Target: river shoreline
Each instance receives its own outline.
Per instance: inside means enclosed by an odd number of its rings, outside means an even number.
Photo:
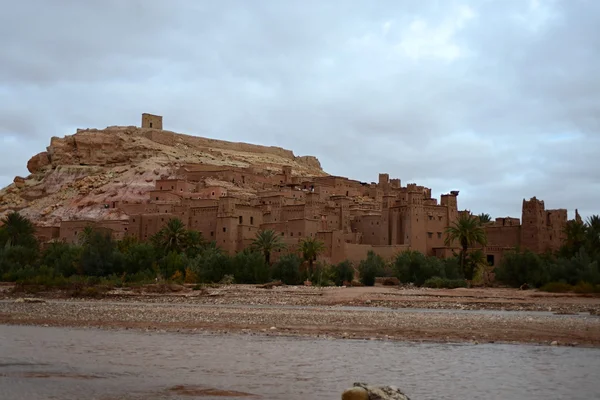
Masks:
[[[430,342],[495,343],[516,343],[600,347],[600,319],[597,315],[600,304],[598,297],[564,296],[506,289],[404,290],[384,287],[366,288],[339,288],[281,287],[263,289],[252,286],[232,285],[196,291],[183,290],[169,294],[153,294],[142,291],[116,290],[99,299],[66,299],[51,293],[35,295],[44,299],[39,303],[16,302],[18,295],[5,292],[0,305],[0,324],[126,329],[188,333],[240,334],[257,335]]]

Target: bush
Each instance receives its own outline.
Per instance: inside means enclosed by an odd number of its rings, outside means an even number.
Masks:
[[[218,282],[221,284],[226,285],[231,285],[235,283],[235,279],[233,275],[227,274],[228,275],[224,275],[222,279]]]
[[[200,279],[201,282],[208,283],[217,283],[222,280],[225,275],[232,275],[232,259],[218,248],[214,247],[209,247],[203,251],[200,255],[193,259],[189,267],[195,272]]]
[[[196,283],[200,280],[199,279],[196,273],[192,271],[192,269],[188,267],[185,270],[185,271],[184,283],[191,284]]]
[[[89,276],[106,276],[115,273],[119,273],[123,272],[123,254],[118,251],[116,244],[109,235],[96,231],[92,231],[86,241],[81,254],[80,264],[82,273]]]
[[[580,282],[576,285],[571,285],[567,283],[563,282],[551,282],[539,288],[542,291],[556,293],[563,293],[572,292],[581,294],[600,293],[600,285],[594,285],[590,283],[586,282]]]
[[[156,259],[156,252],[153,246],[148,243],[133,243],[128,245],[123,253],[124,258],[123,261],[123,265],[124,269],[127,273],[132,274],[151,269]]]
[[[394,269],[396,276],[401,282],[406,283],[411,282],[420,287],[427,279],[437,276],[438,277],[446,277],[445,272],[445,265],[439,258],[425,256],[422,252],[408,250],[400,253],[396,258],[394,264]]]
[[[464,279],[464,276],[460,266],[460,262],[459,258],[455,257],[449,257],[442,260],[442,262],[446,278],[454,280],[455,279]]]
[[[351,262],[347,260],[342,262],[341,262],[336,265],[332,266],[333,274],[333,280],[336,286],[342,286],[346,282],[351,282],[354,278],[354,274],[355,272]]]
[[[542,291],[556,293],[562,293],[571,292],[574,288],[569,284],[562,282],[551,282],[544,285],[539,289]]]
[[[335,284],[336,271],[334,266],[331,266],[320,263],[316,263],[313,275],[313,283],[317,286],[325,287],[330,286],[334,286]]]
[[[430,278],[424,282],[423,286],[430,288],[441,288],[452,289],[456,288],[467,287],[467,282],[463,279],[450,279],[438,277]]]
[[[600,293],[600,285],[594,285],[590,283],[584,282],[579,282],[575,287],[574,285],[573,291],[576,293],[584,294],[591,293]]]
[[[79,267],[82,248],[81,247],[59,242],[54,242],[42,253],[41,264],[53,268],[60,274],[66,277],[72,276],[78,272],[78,265]]]
[[[302,260],[295,254],[288,254],[283,256],[275,263],[273,271],[273,278],[280,280],[287,285],[299,285],[303,283],[302,278],[300,272],[300,267],[302,264]]]
[[[250,284],[264,283],[270,281],[270,267],[266,264],[263,253],[246,250],[236,254],[232,260],[232,269],[236,282]]]
[[[525,283],[535,287],[540,287],[550,281],[550,277],[549,270],[540,257],[536,254],[530,251],[511,251],[504,254],[499,266],[495,269],[496,279],[500,282],[507,284],[514,287],[518,287]]]
[[[359,269],[360,281],[366,286],[374,286],[375,282],[375,278],[381,274],[385,267],[385,263],[382,257],[376,254],[372,251],[368,251],[367,258],[359,263]]]

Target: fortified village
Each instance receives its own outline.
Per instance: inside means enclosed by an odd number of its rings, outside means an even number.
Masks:
[[[378,182],[365,183],[338,176],[304,176],[289,165],[282,165],[279,171],[269,172],[255,166],[209,165],[202,163],[184,163],[177,168],[175,177],[166,179],[157,178],[143,200],[132,201],[115,198],[101,206],[119,211],[123,217],[116,219],[64,219],[53,226],[38,226],[38,236],[44,242],[59,240],[75,243],[84,228],[90,225],[109,232],[116,240],[128,235],[145,241],[156,233],[172,218],[180,218],[189,229],[200,231],[205,239],[212,241],[229,253],[239,252],[250,245],[260,230],[272,229],[280,235],[288,248],[273,255],[275,260],[286,252],[295,251],[299,241],[306,237],[315,237],[325,243],[325,251],[319,258],[324,262],[336,263],[347,259],[357,264],[371,250],[387,259],[404,250],[414,250],[441,257],[450,256],[453,249],[445,246],[445,230],[463,211],[458,210],[458,190],[442,195],[440,201],[431,197],[431,189],[412,183],[402,186],[400,179],[391,179],[387,173],[379,173]],[[523,200],[521,218],[498,218],[484,225],[489,243],[483,250],[490,265],[497,264],[505,251],[518,247],[538,252],[558,249],[564,239],[563,231],[567,221],[567,209],[546,210],[543,201],[534,198]],[[162,116],[142,114],[143,137],[164,146],[174,146],[178,134],[164,130]],[[48,163],[48,155],[37,155],[30,161]],[[240,195],[235,189],[239,187],[251,188],[251,194]]]

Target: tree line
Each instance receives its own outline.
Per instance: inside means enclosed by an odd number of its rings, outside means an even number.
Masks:
[[[199,232],[187,229],[180,219],[172,219],[146,243],[130,237],[117,241],[104,231],[86,227],[80,235],[78,243],[53,242],[41,247],[35,237],[35,227],[28,219],[15,212],[6,216],[0,229],[0,280],[7,281],[55,285],[86,279],[96,282],[102,279],[121,284],[154,282],[158,279],[183,283],[207,283],[228,282],[256,284],[279,280],[287,284],[301,284],[308,279],[315,285],[340,285],[351,282],[356,278],[364,285],[374,285],[376,277],[398,278],[399,282],[431,287],[460,287],[477,280],[490,285],[494,274],[498,283],[518,287],[525,283],[534,287],[546,287],[550,290],[573,290],[577,285],[593,292],[600,283],[600,217],[592,216],[585,222],[569,221],[566,228],[566,241],[557,253],[536,254],[518,249],[506,253],[498,266],[490,267],[481,248],[487,244],[484,226],[490,219],[488,214],[473,215],[463,213],[446,231],[446,246],[458,244],[458,252],[444,259],[409,250],[398,254],[389,262],[371,251],[357,266],[346,260],[333,266],[316,261],[325,249],[324,243],[315,238],[303,238],[294,252],[289,250],[274,230],[261,230],[247,249],[234,255],[228,255],[213,242],[206,241]],[[273,263],[273,253],[285,252]]]

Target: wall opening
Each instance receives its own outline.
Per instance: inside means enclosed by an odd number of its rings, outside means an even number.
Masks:
[[[487,262],[490,266],[494,266],[494,261],[495,263],[494,256],[495,255],[489,254],[488,254],[486,258],[487,258]]]

